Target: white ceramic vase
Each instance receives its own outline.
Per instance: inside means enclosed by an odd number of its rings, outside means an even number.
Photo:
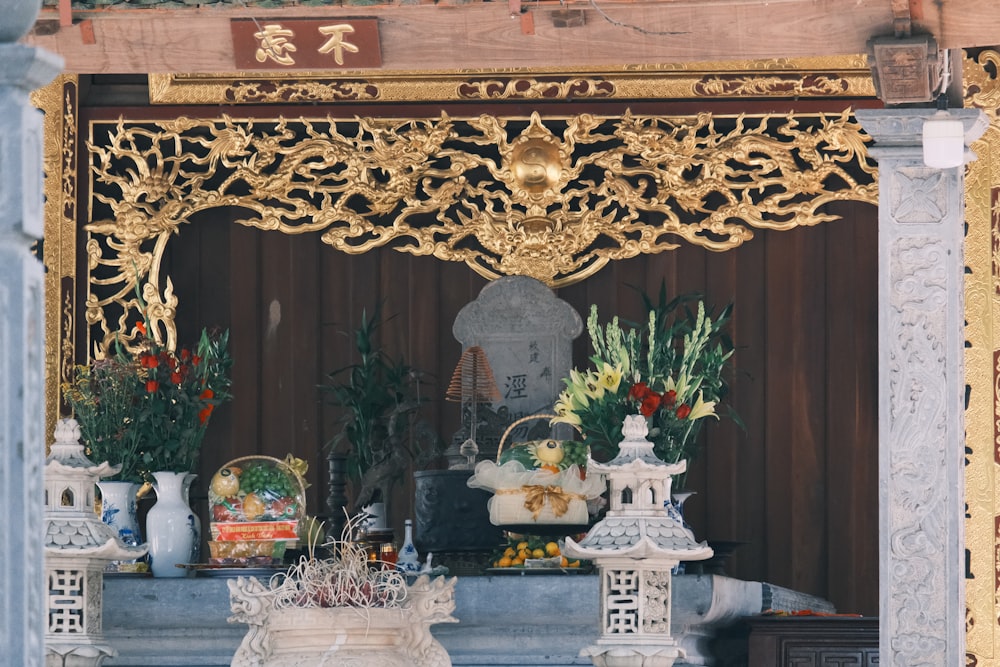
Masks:
[[[146,531],[152,570],[154,577],[186,577],[190,569],[177,566],[190,563],[197,534],[198,520],[188,504],[186,493],[191,482],[186,481],[187,473],[163,472],[153,472],[155,490],[157,499],[155,505],[149,510],[146,520]]]
[[[101,496],[101,521],[116,530],[120,540],[125,546],[137,546],[142,543],[142,538],[137,517],[137,503],[136,494],[139,488],[138,484],[130,482],[116,481],[102,481],[97,483]],[[111,561],[105,567],[105,572],[126,572],[135,571],[138,560],[130,561]]]
[[[101,521],[115,529],[124,544],[132,546],[141,543],[141,537],[136,513],[137,507],[136,494],[140,485],[131,482],[113,481],[100,481],[97,485],[100,490],[102,502],[101,507]]]

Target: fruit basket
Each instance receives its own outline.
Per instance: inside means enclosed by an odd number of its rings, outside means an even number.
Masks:
[[[603,480],[586,476],[587,447],[584,443],[548,439],[514,444],[505,453],[504,444],[514,428],[528,420],[553,417],[545,414],[525,417],[512,423],[503,434],[499,444],[497,462],[481,461],[468,481],[470,487],[491,490],[494,495],[488,502],[490,522],[498,526],[518,530],[540,525],[585,526],[588,522],[587,500],[599,497],[604,490]]]
[[[212,541],[208,543],[213,555],[209,562],[236,565],[242,560],[259,564],[262,559],[270,558],[279,562],[289,541],[296,541],[298,523],[305,515],[305,482],[296,471],[283,461],[269,456],[247,456],[230,461],[216,472],[209,485],[208,500],[212,520],[210,525]]]

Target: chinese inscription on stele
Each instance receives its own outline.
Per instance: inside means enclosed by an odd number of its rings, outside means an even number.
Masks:
[[[381,60],[377,19],[283,19],[233,19],[231,23],[236,67],[241,70],[270,69],[326,69],[337,68],[350,69],[380,67]]]

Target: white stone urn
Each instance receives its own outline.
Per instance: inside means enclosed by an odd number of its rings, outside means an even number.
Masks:
[[[229,581],[232,614],[229,623],[246,623],[250,628],[234,656],[231,667],[425,667],[451,667],[451,661],[445,649],[430,633],[431,624],[458,621],[450,615],[454,610],[454,589],[457,579],[430,578],[424,574],[408,587],[399,606],[381,607],[317,607],[275,606],[272,591],[257,579],[240,577]]]
[[[42,4],[42,0],[0,0],[0,14],[3,18],[0,22],[0,43],[14,42],[27,33],[34,23]]]

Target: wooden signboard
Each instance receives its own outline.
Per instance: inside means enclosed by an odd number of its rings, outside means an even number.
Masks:
[[[311,70],[376,68],[382,65],[377,18],[269,19],[233,19],[230,23],[234,46],[235,66],[241,70],[307,69]]]

